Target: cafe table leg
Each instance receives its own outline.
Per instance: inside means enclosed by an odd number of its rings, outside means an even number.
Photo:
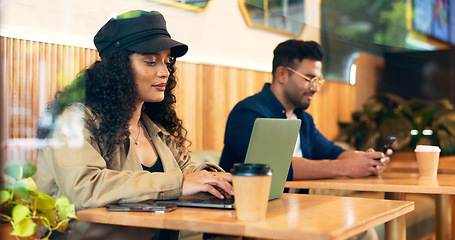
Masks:
[[[441,195],[436,195],[436,230],[436,240],[441,240],[450,239],[452,238],[451,233],[452,235],[451,226],[451,195],[443,194],[439,194]]]
[[[388,240],[405,240],[406,238],[406,223],[405,216],[402,216],[385,223],[385,239]],[[396,200],[405,200],[405,193],[398,193],[386,192],[385,195],[385,199]]]
[[[455,240],[455,218],[454,220],[455,216],[455,195],[451,195],[451,229],[452,229],[451,233],[452,235],[451,239],[454,240]]]

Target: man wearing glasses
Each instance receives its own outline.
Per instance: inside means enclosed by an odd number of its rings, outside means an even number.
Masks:
[[[239,102],[233,109],[229,115],[226,126],[223,151],[220,162],[220,166],[227,171],[231,169],[234,163],[244,162],[252,129],[256,118],[281,118],[285,119],[296,118],[301,119],[302,122],[287,180],[295,180],[342,177],[341,176],[356,178],[380,174],[385,168],[385,164],[389,161],[389,157],[380,152],[376,152],[371,149],[365,152],[361,151],[347,151],[327,139],[316,129],[312,116],[305,111],[309,106],[314,94],[320,90],[324,82],[321,76],[323,51],[322,47],[314,41],[304,41],[291,39],[281,43],[275,48],[273,62],[273,82],[265,84],[262,91]],[[388,154],[393,153],[389,149]]]

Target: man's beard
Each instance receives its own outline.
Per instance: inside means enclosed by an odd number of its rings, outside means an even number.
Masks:
[[[306,102],[297,101],[293,102],[294,107],[297,108],[305,110],[310,106],[310,102]]]
[[[301,104],[300,108],[304,110],[305,110],[310,106],[310,102],[306,102],[308,103]]]
[[[298,107],[297,105],[297,107],[302,109],[305,110],[310,106],[311,100],[307,101],[309,102],[303,102],[305,103],[300,102]],[[312,92],[308,92],[303,95],[307,96],[309,95],[314,96],[314,93]]]

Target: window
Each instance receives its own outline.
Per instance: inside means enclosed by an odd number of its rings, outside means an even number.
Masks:
[[[255,27],[293,36],[300,36],[302,30],[305,24],[304,4],[304,0],[239,0],[239,4],[246,21],[249,26]]]
[[[212,0],[150,0],[154,2],[164,3],[164,4],[189,10],[200,12],[205,11],[206,7],[207,9],[208,3]]]

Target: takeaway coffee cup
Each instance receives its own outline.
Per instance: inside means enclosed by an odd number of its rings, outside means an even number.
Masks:
[[[415,151],[417,163],[419,174],[421,178],[435,178],[437,175],[438,165],[439,161],[439,157],[441,149],[437,146],[420,145],[416,145]]]
[[[238,220],[242,220],[253,221],[265,219],[272,177],[272,171],[269,165],[265,164],[245,164],[235,164],[231,171],[235,196],[235,206]]]

